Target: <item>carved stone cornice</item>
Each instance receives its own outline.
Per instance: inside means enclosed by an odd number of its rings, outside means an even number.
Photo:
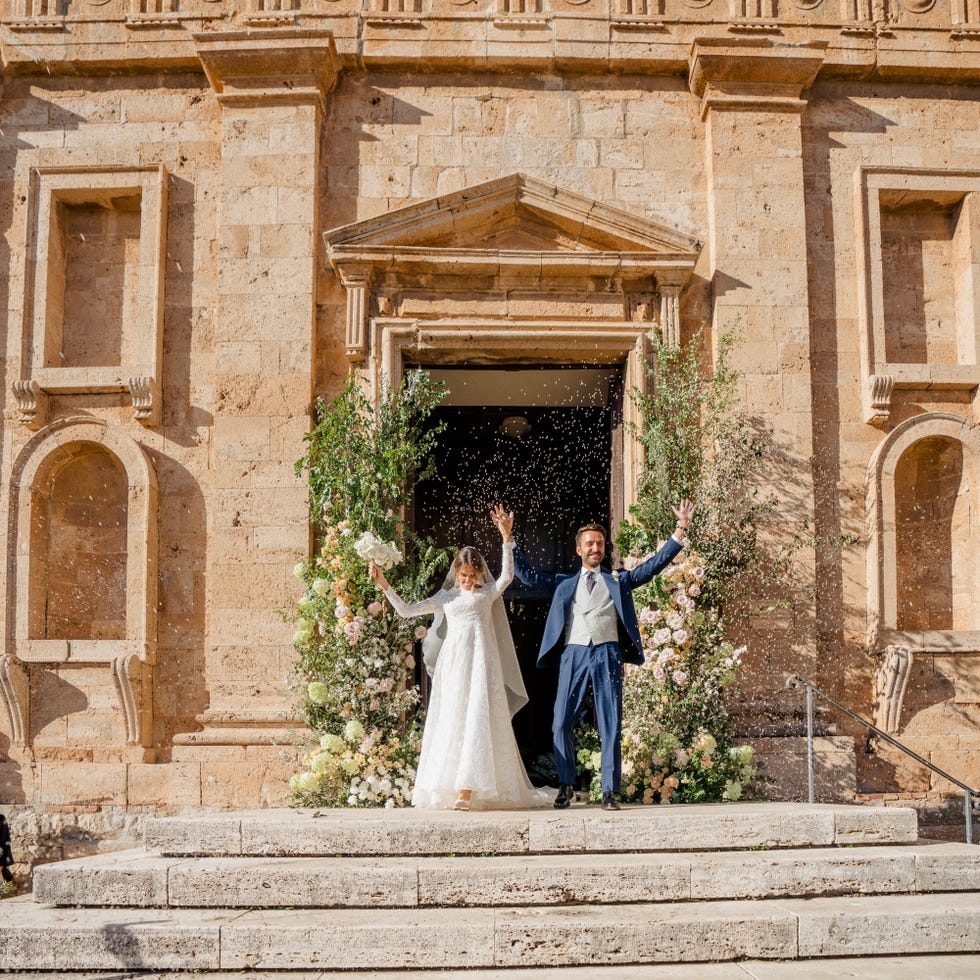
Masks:
[[[330,261],[347,293],[346,352],[352,363],[362,364],[371,352],[370,310],[375,307],[384,317],[393,313],[393,293],[426,290],[439,295],[456,290],[472,291],[477,280],[480,289],[491,292],[513,288],[548,295],[559,283],[566,296],[579,296],[584,302],[600,284],[603,294],[620,293],[627,319],[647,319],[649,310],[641,313],[633,298],[663,291],[669,336],[679,338],[679,295],[693,273],[702,242],[674,228],[612,207],[536,179],[517,173],[325,232],[323,236]]]
[[[220,102],[225,105],[316,104],[322,108],[324,99],[336,83],[340,65],[332,32],[324,30],[274,28],[262,30],[199,33],[192,36],[206,75]]]
[[[716,37],[699,37],[694,40],[689,57],[689,84],[692,92],[702,100],[702,119],[712,109],[763,109],[767,111],[801,111],[806,104],[803,96],[812,84],[824,62],[828,46],[826,39],[790,44],[764,37],[728,38]]]

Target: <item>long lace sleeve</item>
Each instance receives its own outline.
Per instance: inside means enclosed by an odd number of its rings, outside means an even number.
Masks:
[[[391,587],[384,591],[385,596],[397,613],[404,618],[411,618],[427,614],[440,612],[444,604],[442,600],[444,594],[441,590],[433,596],[411,604],[405,602]]]
[[[502,595],[506,589],[510,584],[514,577],[514,549],[515,545],[512,541],[503,544],[502,553],[502,562],[501,573],[495,584],[495,588],[497,593]]]

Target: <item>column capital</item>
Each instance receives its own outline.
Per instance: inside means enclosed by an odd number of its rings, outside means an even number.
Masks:
[[[220,102],[225,105],[316,104],[322,108],[324,98],[334,87],[339,73],[340,63],[332,33],[323,29],[278,29],[193,34],[196,50],[206,75]]]
[[[716,38],[703,37],[694,39],[689,56],[689,85],[692,92],[702,99],[702,120],[710,109],[762,109],[770,111],[801,111],[806,104],[804,95],[815,79],[824,62],[828,41],[812,41],[801,44],[787,44],[767,38]]]

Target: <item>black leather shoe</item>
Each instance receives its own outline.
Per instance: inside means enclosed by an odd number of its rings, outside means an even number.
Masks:
[[[559,792],[554,802],[554,809],[564,809],[569,807],[574,798],[575,794],[574,786],[565,784],[560,784]]]
[[[602,806],[602,810],[617,811],[621,809],[615,793],[610,792],[603,793]]]

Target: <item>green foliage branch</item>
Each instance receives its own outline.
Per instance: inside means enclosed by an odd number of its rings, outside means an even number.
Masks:
[[[377,405],[372,405],[353,378],[334,400],[317,402],[314,427],[307,437],[307,452],[296,464],[297,474],[307,474],[315,547],[312,559],[298,563],[294,572],[305,587],[296,609],[297,674],[302,683],[302,713],[319,740],[306,757],[306,770],[295,775],[290,783],[299,802],[309,805],[406,805],[410,800],[421,736],[415,716],[419,693],[413,685],[415,626],[378,601],[377,590],[367,571],[365,535],[380,543],[394,564],[386,572],[391,583],[410,601],[427,593],[436,571],[445,564],[446,555],[430,539],[416,535],[403,518],[415,485],[434,473],[433,451],[442,426],[431,424],[431,415],[445,396],[445,388],[423,371],[410,372],[398,389],[385,386]]]
[[[695,502],[695,520],[688,533],[687,548],[663,574],[635,594],[646,660],[642,667],[628,669],[624,684],[623,747],[623,797],[630,801],[654,803],[732,800],[755,793],[763,778],[750,746],[736,744],[729,708],[744,648],[737,648],[726,636],[724,610],[764,561],[758,538],[758,525],[771,510],[773,501],[760,488],[765,449],[737,404],[739,373],[729,364],[733,340],[727,335],[718,344],[713,367],[707,369],[699,353],[700,336],[684,348],[661,343],[648,366],[648,392],[632,392],[640,420],[633,430],[646,451],[635,503],[617,535],[617,548],[634,560],[652,551],[672,533],[677,519],[671,507],[686,496]],[[594,733],[585,730],[577,747],[579,763],[590,775],[592,796],[600,794],[599,758]]]

